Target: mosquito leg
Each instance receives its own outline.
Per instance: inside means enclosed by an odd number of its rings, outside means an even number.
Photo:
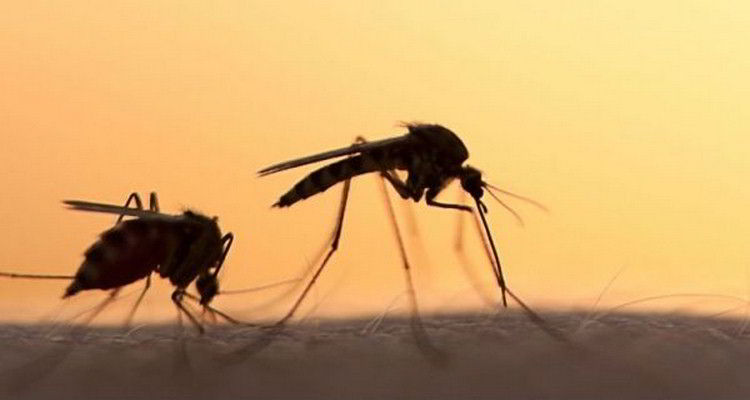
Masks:
[[[122,288],[117,288],[110,291],[107,297],[101,302],[91,311],[88,317],[84,320],[83,325],[87,325],[107,307],[111,303],[115,300],[121,289]]]
[[[275,326],[281,326],[292,317],[317,280],[321,273],[333,254],[338,248],[339,242],[341,235],[350,186],[352,180],[348,179],[344,182],[337,220],[335,233],[334,234],[329,251],[325,256],[321,264],[315,272],[305,288],[286,315],[276,322]]]
[[[176,336],[180,336],[183,334],[184,330],[182,313],[181,309],[178,307],[176,308],[177,314],[177,326],[176,333],[175,331]]]
[[[430,358],[432,362],[443,363],[446,361],[446,355],[432,344],[423,325],[418,309],[418,305],[411,272],[411,267],[408,260],[403,241],[398,225],[394,210],[389,197],[384,179],[381,179],[381,187],[387,211],[393,227],[403,265],[407,286],[407,290],[411,315],[411,326],[417,345],[422,352]]]
[[[160,210],[158,198],[156,192],[151,192],[149,198],[149,210],[152,211],[156,212],[160,212]]]
[[[200,298],[187,292],[183,292],[184,297],[194,301],[202,306],[204,310],[208,312],[216,323],[216,315],[224,319],[228,322],[237,325],[248,326],[253,327],[257,327],[260,325],[247,322],[240,321],[217,309],[207,304],[200,304]]]
[[[389,170],[385,170],[381,172],[381,176],[389,181],[394,188],[400,196],[404,199],[408,199],[412,197],[412,190],[396,175],[395,171]],[[360,144],[364,144],[368,141],[362,136],[357,136],[355,140],[355,145]]]
[[[238,362],[245,356],[256,353],[267,347],[283,330],[285,324],[295,313],[316,282],[325,267],[333,254],[338,248],[339,242],[341,235],[350,186],[352,180],[348,179],[344,181],[337,220],[329,249],[322,261],[320,265],[315,271],[307,284],[289,311],[280,319],[272,325],[263,327],[267,330],[255,340],[235,353],[231,360],[226,361],[232,363]]]
[[[568,343],[569,339],[559,330],[551,326],[538,314],[532,309],[509,288],[505,287],[504,289],[511,298],[518,303],[532,322],[554,339],[563,342]],[[477,233],[480,237],[487,257],[491,264],[496,275],[498,274],[498,269],[493,258],[493,254],[488,245],[482,230],[482,226],[479,219],[475,217],[475,225]],[[480,218],[484,215],[480,214]],[[485,222],[483,218],[481,222]]]
[[[0,378],[5,386],[2,391],[15,394],[20,392],[29,390],[33,385],[53,372],[67,357],[76,348],[72,342],[64,345],[60,348],[49,351],[44,356],[36,357],[29,362],[13,370],[3,370],[0,374]],[[109,292],[106,298],[90,310],[73,317],[73,320],[86,313],[91,312],[91,314],[81,325],[72,327],[69,332],[72,338],[78,340],[84,328],[88,324],[108,305],[114,301],[120,289],[118,288]]]
[[[223,264],[230,249],[234,239],[233,233],[228,233],[223,236],[221,240],[223,249],[221,256],[214,271],[213,275],[214,277],[218,276],[219,271]]]
[[[196,328],[199,332],[201,334],[205,333],[205,329],[196,318],[185,306],[182,301],[184,294],[184,289],[178,289],[173,292],[171,297],[178,310],[186,315],[190,321]]]
[[[485,304],[494,308],[495,302],[482,285],[480,279],[477,275],[466,253],[464,246],[465,213],[458,213],[457,218],[456,231],[454,243],[454,249],[468,279],[474,290]],[[458,204],[465,204],[466,196],[466,192],[463,190],[459,190],[459,195]]]
[[[175,357],[173,358],[172,375],[179,376],[184,374],[191,375],[193,371],[188,354],[187,349],[186,338],[184,334],[184,329],[182,313],[186,311],[181,308],[181,304],[175,303],[178,304],[176,309],[177,313],[177,324],[175,332],[175,338],[174,347]]]
[[[141,199],[138,193],[136,192],[132,192],[128,197],[124,205],[124,208],[128,208],[132,200],[133,201],[134,201],[138,210],[143,210],[143,204]],[[125,215],[124,214],[120,214],[117,219],[115,223],[115,225],[119,224],[121,222]]]
[[[210,309],[206,308],[204,308],[202,313],[201,316],[201,322],[205,322],[205,320],[204,316],[207,315],[210,320],[210,323],[214,324],[214,325],[218,323],[218,320],[215,312]]]
[[[381,176],[387,180],[400,196],[404,199],[410,199],[412,196],[412,190],[396,175],[394,171],[389,170],[381,172]]]
[[[295,279],[298,281],[277,295],[266,301],[253,307],[251,310],[260,310],[268,308],[270,306],[290,297],[292,295],[299,291],[300,287],[302,287],[310,274],[314,271],[316,266],[323,258],[336,232],[336,226],[334,226],[330,233],[326,236],[329,237],[317,251],[312,259],[307,264],[299,279]],[[223,294],[227,292],[219,292]]]
[[[351,183],[351,179],[348,179],[344,182],[337,220],[334,232],[332,236],[330,248],[323,259],[322,263],[314,273],[307,285],[304,289],[291,308],[281,319],[273,325],[277,327],[281,326],[292,317],[317,280],[322,271],[335,251],[337,250],[343,226],[343,222]],[[355,140],[355,144],[367,142],[362,136],[358,136]]]
[[[425,199],[427,205],[440,208],[453,209],[471,212],[474,210],[470,206],[457,204],[444,203],[436,201],[432,198],[427,195]]]
[[[126,318],[124,325],[126,328],[129,327],[135,313],[138,308],[151,284],[151,275],[149,274],[146,278],[146,282],[144,287],[139,295],[139,296],[129,312]]]

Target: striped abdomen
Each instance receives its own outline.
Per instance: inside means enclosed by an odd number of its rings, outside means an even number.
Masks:
[[[373,151],[344,159],[316,170],[297,183],[294,187],[281,197],[274,207],[287,207],[299,201],[324,191],[337,183],[359,175],[371,172],[405,168],[406,163],[403,157],[393,154],[389,154],[383,149],[374,149]]]
[[[144,278],[157,268],[166,257],[170,247],[168,243],[170,235],[164,230],[168,230],[172,227],[164,221],[154,220],[134,219],[125,221],[106,231],[99,238],[85,253],[85,259],[75,275],[75,279],[67,289],[63,297],[68,297],[82,290],[93,289],[110,289],[120,287]]]

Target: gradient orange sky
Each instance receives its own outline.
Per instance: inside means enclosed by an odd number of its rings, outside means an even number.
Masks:
[[[269,209],[270,204],[313,168],[303,168],[260,179],[254,172],[274,162],[346,145],[358,134],[374,140],[402,133],[398,121],[440,122],[459,134],[471,152],[469,163],[482,169],[488,181],[541,201],[552,210],[549,215],[509,199],[526,218],[524,229],[492,201],[490,219],[510,285],[533,306],[564,308],[590,306],[611,279],[621,272],[601,301],[605,306],[667,293],[709,293],[748,297],[750,292],[750,214],[748,114],[750,7],[741,1],[584,1],[559,3],[378,1],[274,2],[135,1],[128,4],[31,1],[0,4],[0,167],[2,231],[0,270],[59,274],[75,272],[85,249],[114,218],[65,211],[59,201],[68,198],[120,203],[130,191],[158,191],[163,211],[178,212],[188,206],[219,217],[222,228],[238,236],[221,278],[225,289],[247,287],[298,276],[331,230],[340,186],[288,209]],[[341,248],[300,315],[337,315],[405,309],[403,272],[374,177],[355,180]],[[451,250],[456,213],[413,204],[421,240],[408,241],[422,308],[435,311],[482,305]],[[0,307],[4,319],[36,320],[62,308],[80,310],[102,298],[99,292],[63,303],[59,300],[66,283],[0,280]],[[160,282],[139,314],[144,319],[173,314],[168,285]],[[217,298],[216,305],[248,318],[271,314],[253,310],[264,294]],[[490,270],[474,238],[469,248],[476,273],[491,290]],[[693,307],[712,301],[696,298],[647,303],[645,307]],[[452,185],[441,198],[455,200],[459,189]],[[741,305],[725,299],[714,306],[717,310]]]

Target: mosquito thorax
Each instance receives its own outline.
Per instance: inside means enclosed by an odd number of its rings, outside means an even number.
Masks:
[[[218,217],[209,217],[191,210],[187,210],[183,212],[183,217],[188,220],[194,221],[200,224],[206,228],[208,237],[214,238],[217,242],[221,237],[221,233],[220,229],[218,225]]]
[[[426,144],[431,148],[437,151],[437,159],[449,166],[460,166],[469,156],[467,149],[459,137],[452,131],[440,125],[434,124],[408,124],[406,126],[411,134],[419,138],[419,140]]]
[[[484,190],[483,189],[484,183],[481,178],[481,172],[475,168],[470,166],[466,166],[461,169],[460,178],[461,185],[463,189],[467,192],[475,199],[480,199],[483,195]]]

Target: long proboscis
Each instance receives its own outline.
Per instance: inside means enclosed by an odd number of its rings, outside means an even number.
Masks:
[[[568,343],[569,339],[560,331],[552,327],[548,323],[509,288],[508,288],[503,279],[503,295],[506,293],[522,308],[531,321],[551,337],[561,342]],[[502,273],[494,244],[487,225],[486,220],[483,214],[483,209],[479,204],[483,204],[477,200],[478,211],[486,233],[492,247],[491,251],[483,236],[479,223],[475,218],[476,226],[478,232],[487,256],[499,281],[502,279]],[[495,259],[492,258],[494,254]]]
[[[34,274],[19,273],[5,272],[0,272],[0,276],[9,278],[30,279],[37,279],[60,280],[71,280],[75,279],[75,276],[69,275],[56,275]]]
[[[490,245],[492,253],[494,257],[493,267],[498,285],[501,287],[503,306],[507,307],[507,302],[506,295],[507,289],[505,280],[503,275],[502,268],[498,253],[485,216],[485,212],[486,206],[477,197],[476,200],[477,209],[484,227],[485,233]]]

